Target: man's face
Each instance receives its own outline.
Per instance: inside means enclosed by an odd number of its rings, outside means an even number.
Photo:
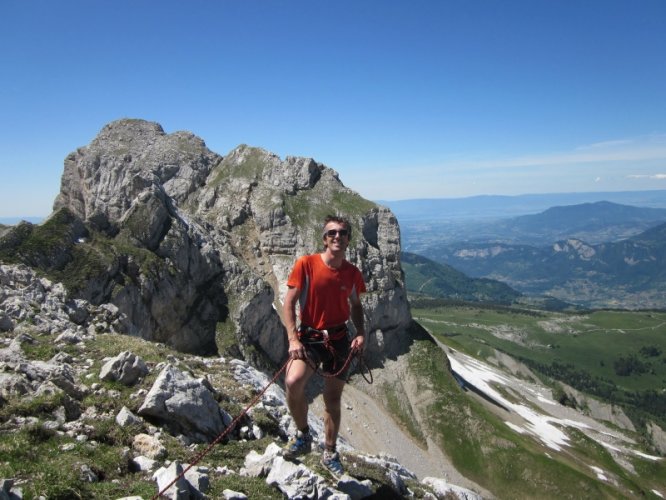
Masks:
[[[349,237],[348,230],[345,224],[334,222],[330,222],[325,226],[323,239],[325,247],[329,247],[333,251],[345,251],[349,243]]]

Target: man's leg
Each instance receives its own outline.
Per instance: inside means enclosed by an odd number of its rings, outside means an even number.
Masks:
[[[336,450],[338,432],[341,422],[341,395],[346,382],[337,378],[327,378],[325,382],[324,392],[323,394],[325,407],[324,414],[325,449],[321,458],[321,462],[334,477],[340,478],[344,471],[339,455]]]
[[[308,410],[308,406],[305,394],[305,386],[313,371],[303,360],[292,360],[288,366],[285,381],[287,400],[287,404],[297,429],[296,433],[283,449],[284,457],[290,460],[310,452],[312,447],[312,437],[309,431],[307,420]]]
[[[307,428],[308,404],[305,395],[305,388],[308,381],[313,372],[312,368],[303,360],[297,359],[293,359],[290,363],[287,369],[285,380],[287,403],[290,413],[298,430],[303,430]]]
[[[326,378],[323,396],[325,408],[324,413],[325,444],[327,449],[334,451],[336,447],[337,439],[341,421],[341,397],[346,381],[336,378]]]

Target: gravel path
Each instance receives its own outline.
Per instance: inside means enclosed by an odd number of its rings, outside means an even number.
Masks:
[[[458,473],[449,460],[434,444],[430,443],[427,450],[422,448],[385,413],[384,409],[375,403],[373,399],[351,385],[346,385],[342,399],[342,418],[340,437],[358,452],[371,455],[388,455],[396,458],[399,463],[412,472],[421,480],[427,477],[442,478],[453,484],[479,492],[487,493],[481,488]],[[321,418],[323,411],[323,402],[320,395],[311,405],[311,411]]]

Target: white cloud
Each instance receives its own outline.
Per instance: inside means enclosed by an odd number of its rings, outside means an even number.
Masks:
[[[662,180],[666,179],[666,174],[634,174],[633,175],[629,175],[625,176],[628,178],[637,179],[651,179]]]
[[[644,136],[598,142],[558,151],[533,154],[522,154],[518,151],[507,156],[492,156],[492,152],[461,154],[452,154],[425,162],[418,159],[398,159],[388,164],[355,164],[338,167],[346,185],[370,199],[389,199],[460,197],[484,194],[516,195],[525,193],[589,191],[601,189],[614,190],[633,189],[652,189],[657,185],[662,188],[666,176],[663,172],[666,161],[666,134],[653,134]]]
[[[666,159],[666,134],[655,134],[647,136],[600,142],[592,144],[579,146],[570,151],[564,151],[534,155],[518,156],[510,158],[499,158],[495,160],[487,160],[466,162],[461,165],[465,167],[492,168],[529,167],[611,162],[638,161]]]
[[[575,149],[578,150],[601,149],[607,149],[605,148],[613,147],[622,146],[634,143],[636,141],[632,139],[622,139],[620,140],[614,140],[595,143],[587,145],[580,146]]]

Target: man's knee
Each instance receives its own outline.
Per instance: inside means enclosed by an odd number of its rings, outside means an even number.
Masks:
[[[306,367],[292,366],[287,372],[285,376],[285,386],[287,391],[292,393],[296,392],[300,392],[304,391],[305,386],[309,378],[309,374]]]
[[[302,377],[285,377],[285,387],[288,394],[298,394],[304,392],[305,382]]]

